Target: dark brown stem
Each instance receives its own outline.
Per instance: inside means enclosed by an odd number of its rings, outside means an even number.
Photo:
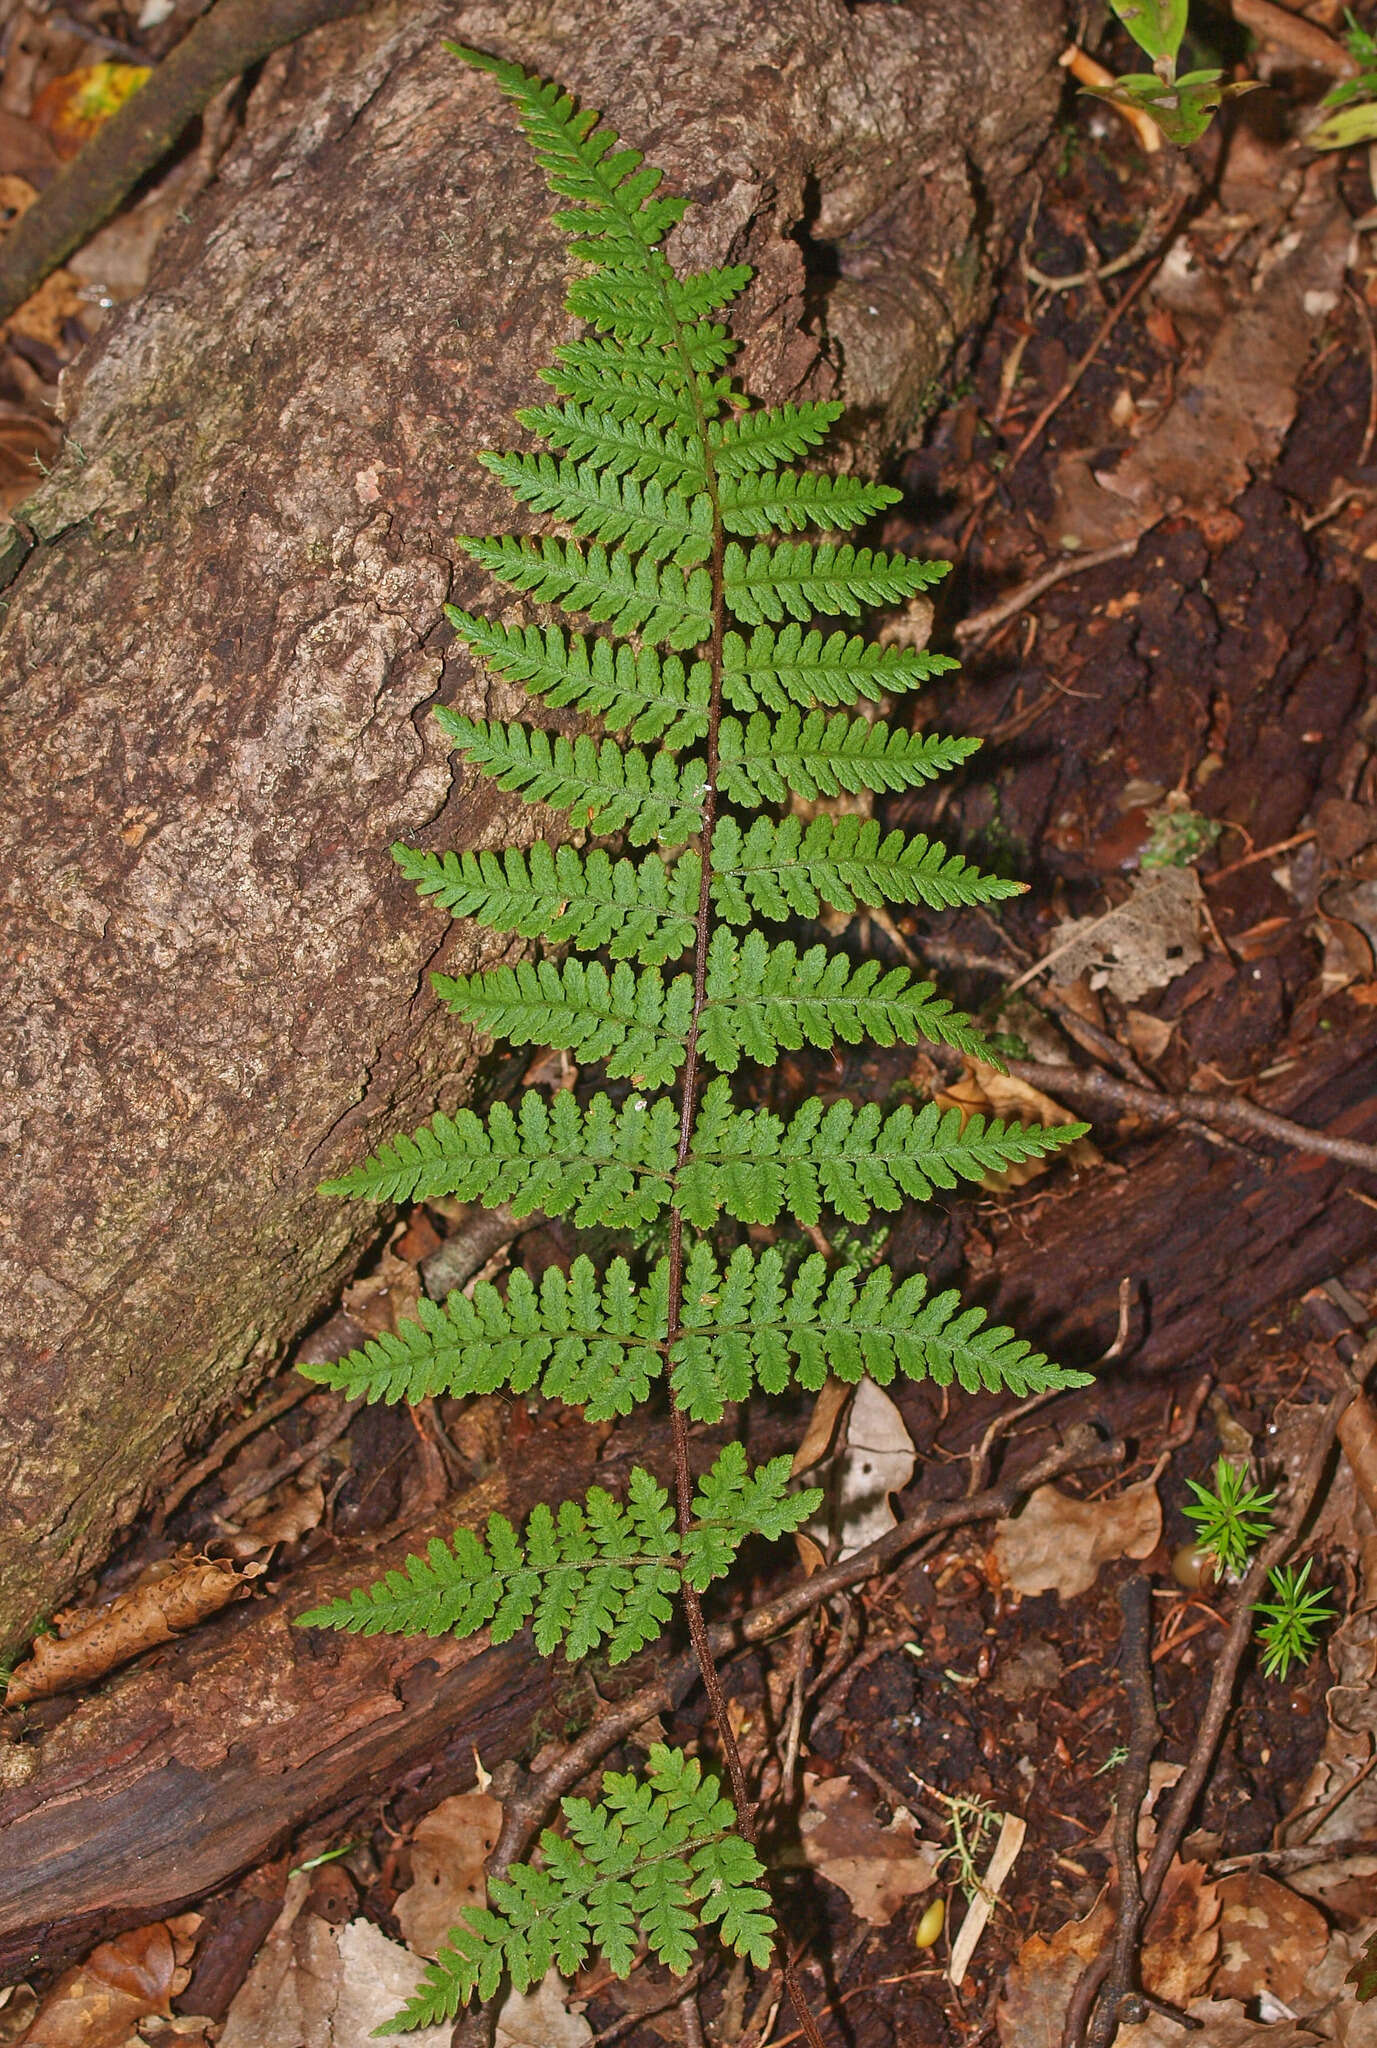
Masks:
[[[201,113],[222,87],[274,51],[312,29],[360,10],[365,0],[220,0],[168,54],[147,82],[106,123],[24,215],[0,245],[0,321],[31,296],[58,265],[107,220],[138,183],[169,152],[191,120]]]
[[[1047,1063],[1008,1061],[1010,1075],[1048,1093],[1138,1115],[1158,1124],[1193,1123],[1253,1138],[1270,1138],[1293,1149],[1333,1158],[1369,1174],[1377,1173],[1377,1145],[1308,1129],[1246,1100],[1194,1094],[1176,1098],[1131,1085],[1096,1070]]]

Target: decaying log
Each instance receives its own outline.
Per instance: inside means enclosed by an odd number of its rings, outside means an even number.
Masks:
[[[8,1164],[0,1279],[0,1645],[16,1641],[133,1516],[158,1459],[205,1425],[328,1302],[376,1221],[311,1195],[322,1170],[463,1094],[473,1056],[428,993],[423,974],[443,946],[452,971],[495,957],[492,943],[419,910],[385,855],[393,837],[472,848],[511,836],[515,805],[448,762],[423,713],[438,693],[469,711],[502,711],[510,699],[446,656],[441,602],[478,598],[479,578],[455,569],[451,535],[510,522],[510,504],[470,458],[505,440],[560,335],[563,256],[536,168],[493,86],[442,54],[444,35],[498,49],[554,76],[601,108],[702,204],[679,234],[692,262],[752,261],[758,276],[740,311],[745,376],[766,400],[840,390],[857,450],[882,457],[913,421],[944,357],[987,300],[988,255],[1056,103],[1062,10],[1041,0],[923,0],[857,7],[827,0],[539,0],[439,6],[372,9],[270,60],[249,103],[245,134],[162,257],[151,289],[92,348],[63,464],[0,540],[7,803],[0,831],[8,983],[0,1025],[0,1139]]]
[[[565,1669],[536,1658],[525,1637],[501,1650],[442,1642],[305,1635],[290,1628],[290,1616],[357,1583],[464,1520],[575,1492],[606,1471],[595,1434],[572,1420],[507,1473],[378,1553],[349,1546],[113,1679],[45,1736],[36,1775],[0,1798],[0,1970],[22,1971],[36,1950],[51,1963],[113,1930],[177,1908],[271,1854],[308,1822],[318,1840],[343,1831],[372,1796],[407,1783],[436,1798],[464,1778],[476,1744],[488,1769],[528,1741],[539,1718],[586,1711],[588,1696],[555,1698]],[[991,1229],[998,1242],[999,1303],[1028,1334],[1075,1357],[1097,1357],[1115,1331],[1119,1278],[1128,1274],[1147,1309],[1114,1373],[1164,1372],[1223,1354],[1261,1313],[1287,1305],[1371,1244],[1371,1212],[1342,1192],[1355,1181],[1332,1161],[1273,1154],[1272,1172],[1178,1130],[1131,1148],[1132,1172],[1106,1169],[1051,1183],[1030,1233],[1023,1197],[975,1217],[967,1238]],[[1366,1027],[1309,1056],[1305,1079],[1267,1091],[1271,1107],[1353,1137],[1377,1137],[1377,1101],[1369,1084],[1377,1027]],[[1066,1405],[1074,1414],[1115,1396],[1096,1388]],[[653,1446],[639,1443],[637,1459],[655,1464]]]

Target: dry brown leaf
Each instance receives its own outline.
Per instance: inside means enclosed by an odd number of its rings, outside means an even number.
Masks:
[[[494,2048],[586,2048],[593,2038],[592,2028],[582,2013],[571,2010],[569,1987],[553,1969],[534,1990],[526,1994],[510,1993],[498,2014]]]
[[[1035,1935],[1025,1940],[1005,1976],[995,2016],[1000,2048],[1060,2048],[1066,2012],[1074,1987],[1086,1965],[1095,1959],[1112,1936],[1114,1916],[1107,1902],[1102,1898],[1082,1920],[1066,1923],[1049,1938]]]
[[[374,2030],[396,2014],[420,1983],[426,1964],[400,1945],[387,1939],[373,1924],[359,1918],[338,1929],[305,1908],[311,1882],[304,1872],[289,1878],[282,1911],[231,2006],[221,2035],[220,2048],[372,2048]],[[444,2024],[407,2034],[414,2048],[447,2048],[452,2028]]]
[[[896,1404],[867,1377],[857,1383],[835,1455],[817,1475],[827,1491],[823,1514],[804,1528],[820,1546],[831,1541],[833,1555],[839,1559],[849,1557],[896,1526],[898,1518],[890,1504],[890,1495],[909,1484],[916,1460],[915,1448]]]
[[[1359,1492],[1370,1511],[1377,1515],[1377,1414],[1367,1396],[1359,1393],[1339,1421],[1338,1435]]]
[[[422,1283],[417,1267],[396,1254],[389,1245],[383,1252],[374,1271],[345,1288],[341,1298],[343,1308],[370,1337],[386,1333],[395,1334],[397,1320],[414,1320]]]
[[[1206,1988],[1220,1948],[1220,1899],[1217,1887],[1207,1883],[1204,1863],[1174,1860],[1169,1868],[1149,1926],[1151,1935],[1141,1951],[1142,1982],[1149,1992],[1170,2004],[1183,2007]]]
[[[1265,1990],[1295,2011],[1299,2007],[1329,1946],[1329,1927],[1323,1913],[1288,1887],[1260,1870],[1252,1869],[1225,1877],[1216,1887],[1221,1905],[1219,1965],[1209,1985],[1214,1996],[1252,2002]]]
[[[298,1540],[319,1525],[324,1512],[324,1489],[318,1480],[292,1487],[282,1504],[226,1540],[225,1551],[228,1556],[242,1560],[260,1551]]]
[[[1162,1523],[1160,1503],[1153,1482],[1145,1481],[1112,1498],[1081,1502],[1051,1485],[1036,1489],[1019,1517],[997,1523],[992,1558],[1001,1579],[1019,1593],[1030,1596],[1054,1589],[1064,1601],[1089,1590],[1104,1562],[1124,1557],[1140,1559],[1149,1555],[1160,1540]]]
[[[166,1924],[161,1922],[125,1933],[96,1948],[82,1965],[64,1974],[44,2001],[23,2038],[24,2048],[121,2048],[139,2020],[154,2012],[168,2013],[175,1966],[174,1942]]]
[[[790,1474],[795,1477],[812,1469],[831,1451],[839,1422],[853,1392],[852,1385],[829,1375],[818,1394],[804,1435],[793,1457]]]
[[[499,1835],[503,1814],[502,1804],[486,1792],[474,1790],[444,1800],[418,1823],[411,1840],[411,1885],[398,1897],[393,1912],[410,1948],[433,1960],[449,1933],[468,1908],[485,1904],[485,1866]]]
[[[854,1785],[847,1775],[822,1781],[804,1773],[805,1799],[799,1823],[804,1863],[845,1893],[858,1917],[873,1926],[887,1926],[905,1899],[931,1888],[937,1871],[928,1845],[917,1840],[915,1821],[903,1809],[884,1827],[875,1817],[875,1796],[872,1790]]]
[[[965,1120],[973,1114],[1001,1118],[1005,1121],[1060,1126],[1080,1121],[1072,1112],[1040,1090],[981,1062],[968,1059],[963,1077],[934,1096],[940,1106],[960,1108]],[[1089,1137],[1083,1137],[1050,1158],[1031,1159],[1000,1171],[984,1174],[977,1185],[989,1193],[1019,1187],[1044,1173],[1058,1158],[1081,1168],[1101,1164],[1102,1155]]]
[[[1101,916],[1064,921],[1054,932],[1052,949],[1041,964],[1059,986],[1086,973],[1091,989],[1106,989],[1125,1004],[1133,1004],[1150,990],[1165,986],[1204,958],[1197,927],[1203,889],[1194,867],[1171,867],[1132,876],[1130,897]]]
[[[1175,2017],[1154,2014],[1142,2025],[1120,2027],[1115,2048],[1180,2048],[1186,2040],[1195,2048],[1312,2048],[1322,2037],[1299,2022],[1264,2023],[1249,2017],[1243,2005],[1235,2000],[1195,2000],[1187,2009],[1190,2017],[1198,2023],[1198,2029],[1185,2034]]]
[[[234,1600],[245,1586],[266,1568],[259,1563],[237,1571],[232,1562],[197,1557],[175,1562],[164,1575],[146,1580],[102,1609],[76,1617],[68,1633],[36,1638],[31,1656],[12,1675],[5,1695],[7,1705],[22,1704],[94,1681],[120,1665],[196,1625]]]

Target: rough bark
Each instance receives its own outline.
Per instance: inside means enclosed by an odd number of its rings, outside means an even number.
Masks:
[[[766,399],[837,389],[851,402],[851,438],[873,458],[895,444],[984,295],[986,266],[1017,179],[1055,106],[1059,10],[1038,0],[920,0],[913,6],[770,0],[523,0],[513,6],[383,8],[271,60],[249,104],[245,138],[164,256],[152,289],[92,350],[64,463],[4,545],[6,750],[13,779],[0,839],[10,976],[0,1026],[10,1187],[0,1268],[1,1404],[0,1641],[14,1641],[130,1518],[161,1455],[198,1427],[328,1301],[373,1221],[312,1196],[320,1172],[464,1091],[473,1052],[428,996],[424,973],[442,947],[453,970],[494,956],[474,932],[449,933],[392,878],[385,847],[396,836],[469,847],[511,837],[517,807],[446,761],[423,714],[437,694],[473,710],[507,702],[447,654],[441,602],[477,598],[478,582],[454,568],[450,536],[510,518],[470,456],[503,440],[561,331],[562,256],[535,170],[490,82],[463,73],[438,47],[451,34],[521,57],[589,98],[703,204],[680,233],[693,261],[751,260],[759,274],[741,314],[749,382]]]
[[[587,1710],[562,1665],[537,1658],[526,1637],[500,1650],[446,1640],[333,1638],[293,1631],[289,1617],[378,1573],[459,1521],[478,1522],[495,1506],[517,1516],[534,1500],[576,1493],[596,1478],[615,1486],[607,1461],[622,1454],[575,1422],[533,1439],[533,1452],[380,1552],[357,1542],[114,1678],[102,1693],[80,1702],[43,1741],[35,1776],[0,1798],[0,1975],[22,1971],[36,1950],[51,1965],[115,1930],[175,1910],[271,1855],[294,1835],[294,1855],[347,1833],[362,1801],[406,1787],[396,1814],[424,1808],[471,1778],[474,1744],[490,1770],[563,1712]],[[1030,1331],[1058,1331],[1068,1357],[1098,1357],[1115,1332],[1119,1278],[1130,1276],[1139,1302],[1126,1361],[1055,1411],[1058,1424],[1087,1412],[1121,1418],[1134,1407],[1138,1379],[1228,1354],[1255,1318],[1288,1306],[1371,1244],[1365,1209],[1342,1192],[1357,1179],[1331,1161],[1273,1152],[1254,1166],[1180,1131],[1135,1148],[1131,1173],[1100,1169],[1042,1203],[1034,1232],[1017,1204],[998,1222],[1000,1305],[1020,1307]],[[1303,1079],[1270,1094],[1271,1105],[1348,1136],[1377,1137],[1370,1073],[1376,1026],[1325,1047]],[[964,1424],[978,1442],[994,1400],[967,1403]],[[640,1438],[636,1460],[663,1467],[665,1446]],[[932,1466],[922,1486],[958,1484],[953,1467]],[[924,1394],[904,1389],[916,1420]]]

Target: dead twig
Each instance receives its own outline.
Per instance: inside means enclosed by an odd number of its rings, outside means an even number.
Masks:
[[[1113,1830],[1113,1843],[1119,1895],[1114,1941],[1106,1984],[1087,2036],[1091,2048],[1108,2048],[1120,2021],[1143,2017],[1131,2009],[1139,1992],[1139,1940],[1143,1911],[1137,1844],[1138,1818],[1148,1791],[1150,1767],[1160,1734],[1151,1667],[1151,1583],[1146,1575],[1138,1572],[1119,1591],[1123,1624],[1119,1662],[1130,1715],[1129,1752],[1119,1775]],[[1068,2010],[1064,2039],[1078,2043],[1090,2014],[1093,1986],[1084,2000],[1080,1988],[1089,1981],[1084,1975]]]
[[[315,28],[359,11],[364,0],[218,0],[166,57],[143,87],[124,103],[11,229],[0,248],[0,321],[12,314],[75,249],[106,221],[140,181],[167,155],[190,122],[207,107],[220,89],[271,53]]]
[[[215,1515],[220,1522],[227,1523],[243,1510],[268,1494],[342,1436],[368,1397],[362,1394],[349,1402],[303,1445],[264,1472],[255,1475],[216,1508]]]
[[[1317,25],[1271,0],[1231,0],[1231,11],[1235,20],[1261,38],[1277,43],[1333,75],[1343,77],[1357,75],[1358,63],[1342,45]]]
[[[1238,1672],[1254,1631],[1254,1609],[1271,1571],[1290,1553],[1309,1514],[1333,1449],[1341,1417],[1355,1396],[1346,1386],[1321,1410],[1308,1459],[1292,1491],[1285,1520],[1257,1555],[1238,1590],[1228,1632],[1215,1663],[1210,1689],[1187,1767],[1177,1784],[1163,1818],[1141,1884],[1140,1932],[1145,1929],[1216,1757],[1233,1698]],[[1079,1981],[1068,2014],[1087,2015],[1115,1965],[1117,1944],[1090,1964]],[[1104,2040],[1112,2041],[1119,2015],[1110,2007],[1114,2026]],[[1074,2041],[1069,2026],[1063,2040]]]
[[[1064,276],[1052,275],[1044,272],[1025,259],[1023,269],[1025,277],[1044,293],[1061,293],[1089,284],[1096,284],[1129,269],[1153,251],[1158,233],[1158,222],[1154,217],[1149,219],[1129,249],[1112,259]]]
[[[1048,590],[1071,577],[1133,554],[1145,536],[1141,534],[1083,556],[1074,554],[1044,570],[1001,599],[956,624],[952,636],[961,644],[983,640],[1034,602]]]
[[[1294,1150],[1330,1157],[1370,1175],[1377,1172],[1377,1145],[1309,1129],[1242,1098],[1236,1099],[1199,1094],[1175,1097],[1134,1086],[1094,1070],[1036,1062],[1008,1061],[1009,1074],[1060,1099],[1066,1096],[1109,1109],[1140,1115],[1163,1126],[1186,1121],[1254,1138],[1269,1138]]]

